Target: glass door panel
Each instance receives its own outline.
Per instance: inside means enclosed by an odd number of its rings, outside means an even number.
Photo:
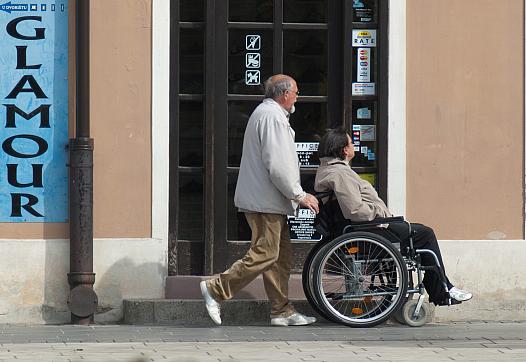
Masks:
[[[179,126],[179,166],[190,167],[203,167],[204,161],[204,121],[203,102],[191,101],[180,101]]]
[[[284,55],[283,60],[283,72],[292,76],[297,80],[300,95],[313,96],[327,95],[327,75],[328,71],[327,62],[327,30],[285,30],[283,36],[283,41],[284,45],[283,50]]]
[[[272,22],[273,20],[274,5],[272,0],[229,0],[229,22]]]
[[[283,5],[283,21],[286,23],[326,23],[328,16],[328,0],[284,0]]]
[[[203,70],[204,66],[204,33],[203,29],[186,29],[182,28],[180,32],[180,93],[185,94],[202,94],[204,91],[204,74]]]
[[[241,160],[243,141],[244,134],[250,115],[260,102],[256,101],[229,101],[228,106],[228,167],[239,167]]]
[[[204,229],[203,206],[203,177],[202,172],[192,172],[192,173],[180,175],[179,190],[179,206],[178,239],[203,242],[204,238],[203,229]]]
[[[234,204],[234,194],[238,176],[237,172],[228,175],[228,201],[227,214],[228,212],[227,221],[227,240],[232,241],[249,241],[251,238],[251,231],[249,226],[243,213],[240,213],[237,208]]]
[[[204,4],[205,0],[180,0],[180,22],[204,22]]]
[[[295,106],[296,112],[290,116],[290,122],[292,127],[295,131],[295,142],[318,142],[326,131],[328,122],[327,117],[327,103],[309,102],[304,102],[298,101]]]

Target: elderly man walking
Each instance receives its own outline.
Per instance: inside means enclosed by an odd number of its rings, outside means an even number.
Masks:
[[[271,305],[271,326],[305,325],[314,323],[317,319],[297,313],[288,298],[288,285],[292,263],[292,249],[286,215],[294,215],[299,205],[306,207],[314,212],[318,213],[318,201],[314,196],[305,192],[301,187],[299,165],[294,142],[294,132],[289,123],[289,117],[294,111],[298,93],[296,81],[288,75],[279,74],[271,77],[265,82],[265,99],[254,111],[249,119],[244,136],[242,157],[234,201],[239,210],[244,213],[252,232],[251,247],[245,256],[216,278],[201,282],[200,286],[209,315],[216,324],[221,324],[220,309],[220,302],[230,299],[239,291],[262,273],[265,290]]]

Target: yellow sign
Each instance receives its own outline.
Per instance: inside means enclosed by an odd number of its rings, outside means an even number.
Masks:
[[[352,32],[352,47],[376,47],[376,29],[365,30],[361,30],[355,29]]]
[[[374,188],[376,184],[376,174],[372,173],[361,173],[363,174],[359,174],[359,175],[362,179],[368,181]]]

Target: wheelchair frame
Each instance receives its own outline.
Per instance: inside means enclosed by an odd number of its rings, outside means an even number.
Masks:
[[[371,327],[381,323],[392,317],[402,323],[412,326],[420,326],[426,323],[430,313],[429,305],[425,302],[423,274],[427,270],[437,272],[446,292],[448,291],[445,274],[437,256],[431,249],[414,249],[412,224],[400,216],[387,218],[380,218],[367,222],[349,222],[339,230],[326,230],[317,219],[317,227],[323,238],[310,252],[304,265],[303,274],[303,287],[305,295],[313,308],[326,319],[352,327]],[[377,233],[379,227],[384,227],[396,223],[404,223],[408,229],[408,246],[402,255],[400,248],[399,239],[393,241]],[[421,254],[431,254],[436,265],[430,266],[421,265]],[[315,195],[324,207],[322,200],[328,197],[328,202],[333,201],[337,202],[331,191]],[[339,285],[338,293],[325,290],[324,283]],[[370,311],[368,306],[375,297],[382,301]],[[376,256],[370,259],[364,259],[368,256],[364,249]],[[374,269],[378,274],[367,275],[368,269]],[[413,272],[417,274],[417,283],[414,283]],[[416,294],[420,294],[416,301],[412,298]],[[451,304],[451,299],[447,298],[447,305]],[[343,311],[337,310],[338,303]],[[336,278],[343,279],[336,283]],[[362,247],[357,246],[361,241]],[[393,276],[395,281],[392,285]]]

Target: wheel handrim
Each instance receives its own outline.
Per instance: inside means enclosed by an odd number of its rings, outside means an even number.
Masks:
[[[320,287],[320,294],[323,305],[333,314],[342,320],[357,324],[374,322],[390,314],[405,291],[402,290],[402,268],[400,260],[395,253],[377,240],[362,237],[358,239],[345,240],[338,243],[328,251],[322,260],[317,275],[317,283]]]

